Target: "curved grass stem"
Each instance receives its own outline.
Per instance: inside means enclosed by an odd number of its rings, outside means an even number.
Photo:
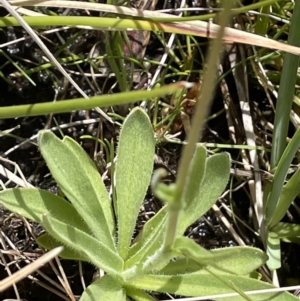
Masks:
[[[217,71],[217,63],[219,60],[220,52],[222,48],[222,39],[226,25],[229,23],[231,15],[231,9],[235,2],[236,1],[226,1],[224,4],[224,10],[220,15],[220,27],[216,39],[212,41],[210,50],[208,53],[207,67],[203,79],[203,83],[197,97],[196,111],[192,120],[192,125],[187,144],[184,148],[180,162],[174,195],[174,202],[168,205],[169,214],[167,224],[166,234],[164,244],[164,248],[166,251],[171,248],[176,237],[176,231],[180,209],[184,205],[184,201],[182,198],[188,173],[189,166],[193,157],[196,148],[196,144],[201,137],[204,121],[208,113],[213,95],[216,81]]]

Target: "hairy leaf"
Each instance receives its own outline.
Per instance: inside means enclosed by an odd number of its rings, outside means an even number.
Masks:
[[[186,237],[178,237],[174,245],[174,249],[181,253],[186,258],[180,258],[169,263],[162,271],[162,273],[171,274],[175,275],[186,272],[194,272],[202,269],[205,267],[209,267],[211,271],[219,274],[222,273],[229,273],[239,275],[247,275],[265,263],[267,259],[267,257],[265,253],[259,249],[251,247],[234,247],[214,249],[210,251],[206,250],[192,240]]]
[[[37,238],[36,242],[41,246],[46,249],[52,249],[54,248],[62,245],[62,243],[56,240],[51,236],[47,233],[45,233]],[[89,259],[83,256],[78,252],[77,252],[71,248],[67,247],[69,246],[64,246],[64,248],[60,254],[58,255],[61,257],[65,259],[73,260],[88,261],[89,261]]]
[[[117,154],[116,171],[116,185],[118,229],[118,249],[123,259],[126,259],[131,241],[138,214],[145,197],[147,189],[149,185],[153,168],[155,145],[154,134],[151,123],[147,114],[141,108],[134,108],[125,120],[121,130]]]
[[[82,295],[80,299],[80,301],[106,301],[110,300],[121,301],[127,301],[125,291],[121,285],[121,284],[117,282],[114,278],[109,275],[106,275],[99,279],[98,279],[88,286],[87,288]]]
[[[52,236],[58,240],[63,242],[65,245],[79,253],[81,257],[85,258],[96,266],[102,269],[108,273],[119,275],[123,267],[123,261],[118,254],[113,251],[109,248],[102,242],[87,234],[75,228],[64,222],[53,219],[49,214],[43,216],[43,224],[46,229],[50,234]]]
[[[205,296],[218,295],[227,293],[231,293],[235,292],[224,283],[207,271],[203,270],[192,274],[170,275],[165,275],[151,274],[138,277],[140,278],[130,280],[130,285],[140,289],[171,293],[184,296]],[[228,274],[224,274],[220,277],[224,277],[224,280],[244,292],[262,289],[270,289],[275,287],[264,282],[246,277]],[[296,301],[298,298],[286,292],[276,292],[272,293],[269,293],[250,295],[251,300],[260,301]],[[217,298],[209,298],[214,300],[237,301],[245,301],[244,297],[236,296],[237,297]]]
[[[165,210],[165,206],[153,217],[145,224],[141,232],[137,238],[137,242],[132,245],[129,251],[128,256],[129,259],[126,261],[125,266],[128,267],[135,265],[139,265],[143,263],[146,259],[148,257],[154,254],[156,250],[160,248],[163,242],[164,228],[166,219]]]
[[[198,180],[196,174],[196,168],[203,169],[203,151],[198,151],[192,163],[191,175],[195,176],[189,176],[190,181],[193,181],[193,184],[188,183],[187,186],[191,186],[192,191],[189,192],[192,196],[187,203],[186,207],[180,213],[180,219],[178,227],[178,233],[183,234],[187,227],[194,222],[211,208],[225,188],[229,178],[230,172],[230,156],[226,153],[216,154],[207,159],[203,178],[201,183],[202,174],[199,171]],[[196,184],[198,181],[198,187]]]
[[[39,135],[39,144],[42,154],[46,161],[51,173],[64,193],[90,228],[94,236],[106,245],[110,250],[115,250],[114,234],[115,234],[113,211],[106,189],[95,165],[78,143],[66,136],[63,140],[58,139],[51,131],[42,131]]]
[[[36,222],[42,223],[44,213],[50,213],[53,218],[65,222],[71,226],[77,228],[86,233],[91,234],[90,230],[86,224],[79,215],[73,206],[68,202],[62,198],[42,189],[28,188],[15,188],[9,189],[0,192],[0,203],[8,209]]]

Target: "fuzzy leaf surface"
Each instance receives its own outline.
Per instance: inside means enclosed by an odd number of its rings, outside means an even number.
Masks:
[[[199,151],[199,159],[197,153],[193,160],[191,174],[193,177],[189,176],[190,181],[193,181],[193,184],[188,183],[187,186],[191,185],[192,192],[189,192],[192,196],[187,203],[186,207],[180,213],[180,218],[178,228],[178,233],[183,234],[187,227],[208,211],[216,201],[226,187],[230,173],[230,156],[226,153],[216,154],[206,159],[205,171],[202,180],[202,172],[197,171],[196,168],[203,169],[203,151]],[[197,178],[197,174],[198,172],[198,180]]]
[[[64,222],[68,224],[72,227],[77,228],[86,233],[91,234],[91,231],[72,205],[64,199],[45,190],[33,188],[15,188],[9,189],[0,192],[0,203],[6,208],[27,218],[42,224],[43,219],[43,215],[50,212],[53,218]]]
[[[109,248],[102,242],[87,234],[75,228],[64,222],[57,220],[53,218],[49,214],[43,216],[43,224],[45,228],[50,234],[52,236],[58,240],[63,242],[65,245],[79,253],[81,257],[92,263],[97,267],[102,269],[108,273],[119,275],[119,273],[123,267],[123,261],[120,256]]]
[[[153,297],[144,291],[142,290],[137,289],[130,287],[126,287],[125,285],[127,295],[133,300],[144,301],[157,301],[157,299]]]
[[[186,237],[180,236],[182,237],[177,237],[175,242],[173,246],[173,249],[174,255],[180,256],[186,256],[184,257],[193,259],[201,265],[206,264],[209,262],[213,262],[214,261],[213,254],[209,251],[202,247],[193,240],[187,237]]]
[[[36,240],[39,245],[46,249],[51,249],[62,245],[63,244],[56,240],[51,236],[47,233],[45,233],[37,238],[37,240]],[[60,254],[58,255],[61,257],[65,259],[74,260],[85,261],[89,261],[88,258],[87,258],[83,256],[79,253],[72,249],[67,246],[64,246],[64,248]]]
[[[126,294],[120,283],[119,283],[112,277],[108,275],[103,276],[103,277],[96,280],[91,284],[87,287],[87,288],[83,293],[80,299],[80,301],[106,301],[110,300],[121,301],[126,301]]]
[[[117,153],[116,172],[115,170],[116,180],[117,210],[118,226],[118,250],[122,258],[126,259],[131,241],[138,214],[145,197],[150,181],[153,168],[154,160],[155,145],[154,134],[152,126],[148,116],[141,108],[135,108],[130,113],[125,120],[120,133],[119,143]]]
[[[133,244],[130,249],[128,255],[128,259],[125,264],[126,267],[129,267],[135,264],[139,265],[143,263],[146,259],[148,257],[154,254],[156,250],[160,248],[163,242],[165,225],[166,217],[165,212],[165,208],[163,208],[145,224],[136,243]]]
[[[206,154],[207,156],[206,148],[200,145],[196,148],[194,157],[191,161],[189,169],[185,188],[182,197],[187,210],[191,207],[192,207],[195,201],[195,200],[199,198],[199,188],[200,190],[202,180],[205,172],[206,162]]]
[[[130,285],[140,289],[169,293],[185,296],[200,296],[217,295],[227,293],[233,293],[234,291],[225,284],[225,283],[206,271],[200,271],[192,274],[172,275],[168,275],[150,274],[141,276],[137,279],[133,279],[130,281]],[[232,275],[233,274],[223,274],[219,277],[224,277],[224,280],[245,292],[245,291],[274,288],[274,286],[264,282],[254,279],[248,277]],[[299,299],[295,296],[286,292],[278,292],[274,293],[268,293],[264,294],[250,295],[251,300],[258,301],[295,301]],[[237,301],[244,301],[245,299],[239,295],[235,297],[225,298],[214,298],[214,300]]]
[[[233,247],[220,248],[211,250],[212,253],[215,259],[215,264],[209,264],[211,269],[219,273],[223,271],[229,273],[240,275],[247,275],[249,274],[261,266],[266,262],[268,258],[266,254],[261,250],[257,248],[246,246],[237,246]]]
[[[114,239],[115,229],[113,213],[111,203],[101,177],[95,165],[78,143],[66,136],[62,141],[51,132],[47,131],[40,132],[38,141],[41,152],[55,180],[56,180],[62,191],[73,205],[91,230],[94,236],[112,250],[116,250]]]
[[[170,262],[162,271],[162,273],[171,274],[175,275],[186,272],[189,273],[203,269],[203,267],[209,267],[214,272],[219,274],[222,273],[229,273],[239,275],[248,275],[266,262],[267,256],[264,252],[259,249],[251,247],[233,247],[214,249],[209,251],[204,249],[194,241],[186,237],[181,237],[174,243],[174,249],[178,249],[187,258],[181,258]]]

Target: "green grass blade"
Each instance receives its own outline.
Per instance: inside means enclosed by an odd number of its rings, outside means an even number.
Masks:
[[[288,211],[289,207],[300,192],[300,169],[298,169],[294,175],[290,178],[288,182],[283,188],[277,205],[273,215],[272,214],[269,224],[270,228],[271,227],[275,225],[283,218],[287,211]]]
[[[264,252],[259,249],[250,247],[240,247],[222,248],[210,251],[206,250],[191,239],[184,237],[177,238],[173,248],[176,255],[184,255],[187,259],[191,259],[200,266],[205,266],[210,267],[210,270],[216,273],[230,273],[238,275],[245,275],[249,274],[256,269],[266,263],[267,257]],[[169,265],[172,266],[172,261]]]
[[[285,148],[291,110],[293,101],[299,63],[300,57],[286,52],[283,67],[281,73],[281,77],[276,108],[273,137],[272,141],[271,164],[272,169],[276,167]],[[300,19],[300,2],[296,0],[291,21],[287,43],[291,45],[300,46],[300,37],[299,33]]]
[[[66,100],[61,100],[58,102],[49,102],[34,104],[0,107],[0,118],[9,118],[27,116],[34,116],[39,115],[69,112],[74,110],[91,109],[97,107],[103,107],[133,103],[144,99],[148,99],[174,93],[178,90],[190,87],[186,82],[178,82],[173,84],[163,86],[159,88],[150,90],[140,90],[118,93],[111,95],[96,96],[89,99],[81,98]]]
[[[291,163],[300,145],[300,128],[298,128],[291,141],[290,141],[281,157],[277,167],[275,171],[273,181],[271,187],[270,193],[267,199],[266,210],[266,216],[267,224],[270,225],[271,221],[276,210],[278,205],[279,200],[283,187],[286,176]]]

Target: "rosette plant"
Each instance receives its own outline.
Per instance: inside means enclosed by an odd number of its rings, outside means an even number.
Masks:
[[[33,188],[13,188],[0,192],[0,203],[10,210],[42,224],[46,231],[37,241],[48,250],[58,245],[64,245],[64,250],[60,255],[64,258],[91,262],[96,267],[104,271],[105,275],[91,283],[81,296],[80,301],[113,300],[156,300],[148,291],[165,292],[188,296],[195,296],[237,292],[236,297],[229,297],[235,300],[298,300],[289,293],[279,293],[257,294],[250,297],[245,295],[244,291],[271,288],[271,285],[258,280],[259,274],[253,271],[263,264],[267,258],[261,250],[250,247],[232,247],[207,251],[191,239],[183,235],[187,227],[198,219],[212,206],[227,184],[230,170],[230,159],[227,153],[216,154],[207,158],[206,149],[201,146],[197,147],[188,169],[188,178],[182,194],[181,204],[176,199],[176,183],[168,186],[161,181],[161,170],[153,171],[155,147],[155,138],[152,125],[146,113],[141,108],[134,108],[125,119],[120,133],[115,170],[112,175],[112,180],[114,193],[110,196],[94,163],[78,143],[66,136],[61,140],[49,131],[41,131],[38,138],[39,148],[53,176],[65,197],[61,197],[45,190]],[[150,183],[154,194],[165,202],[165,206],[145,224],[140,234],[133,240],[137,218]]]

